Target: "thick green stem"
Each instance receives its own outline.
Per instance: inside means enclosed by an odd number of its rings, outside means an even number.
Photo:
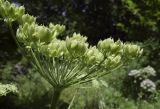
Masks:
[[[62,90],[63,89],[55,88],[53,94],[51,105],[51,109],[58,109],[58,103]]]

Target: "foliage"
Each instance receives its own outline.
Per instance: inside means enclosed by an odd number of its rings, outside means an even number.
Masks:
[[[154,67],[157,72],[158,72],[157,75],[159,78],[159,72],[160,72],[159,68],[159,64],[158,63],[160,60],[160,45],[159,47],[160,43],[160,40],[154,39],[152,39],[152,38],[147,40],[143,43],[142,47],[143,45],[144,51],[144,56],[148,58],[144,59],[146,60],[145,65],[146,67],[146,65],[150,65]]]
[[[25,60],[20,61],[22,62],[9,62],[5,65],[2,66],[4,67],[0,69],[1,75],[0,75],[2,83],[9,83],[11,82],[16,85],[17,90],[18,88],[18,93],[16,93],[16,96],[12,96],[8,95],[4,98],[1,97],[0,100],[0,104],[4,104],[0,106],[7,109],[13,108],[18,109],[24,109],[26,108],[33,109],[37,108],[42,109],[46,109],[49,107],[50,103],[49,101],[51,93],[50,94],[51,86],[37,73],[35,69],[30,68]],[[8,107],[8,104],[6,103],[11,103],[12,105],[12,107]]]
[[[150,37],[154,38],[153,37],[158,39],[159,37],[159,31],[160,33],[159,26],[159,20],[160,16],[159,9],[160,11],[159,5],[160,7],[160,1],[148,0],[137,1],[133,0],[122,0],[122,7],[123,7],[125,11],[123,15],[124,17],[123,19],[122,17],[118,24],[117,22],[117,27],[126,32],[130,39],[137,40],[148,39],[146,38]]]
[[[156,102],[150,102],[143,100],[134,101],[133,99],[127,98],[123,96],[122,92],[118,89],[114,87],[112,87],[112,84],[109,84],[107,83],[103,80],[93,80],[95,81],[91,84],[89,84],[77,87],[79,88],[77,94],[75,90],[77,89],[71,90],[71,89],[67,91],[63,94],[63,99],[67,100],[67,102],[69,98],[67,97],[72,96],[74,95],[69,92],[75,92],[76,94],[76,96],[74,102],[71,108],[72,109],[143,109],[141,108],[148,109],[152,109],[159,108],[160,103],[159,100]],[[116,76],[113,80],[117,80]]]
[[[5,96],[9,93],[14,92],[12,93],[17,93],[18,92],[17,87],[13,84],[1,84],[0,82],[0,96]]]

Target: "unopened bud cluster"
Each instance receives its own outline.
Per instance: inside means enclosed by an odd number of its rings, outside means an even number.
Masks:
[[[63,56],[67,58],[72,57],[72,59],[78,59],[84,61],[84,63],[89,64],[102,64],[100,65],[106,68],[110,67],[114,67],[120,64],[122,60],[121,61],[122,57],[126,57],[133,58],[137,57],[141,54],[141,50],[139,46],[131,44],[124,44],[120,41],[119,40],[115,42],[112,38],[109,38],[102,41],[102,40],[98,42],[97,46],[91,47],[87,42],[86,43],[87,39],[86,37],[81,35],[81,34],[74,33],[72,36],[68,37],[64,40],[62,40],[58,39],[58,35],[60,35],[65,29],[66,28],[62,25],[57,25],[51,24],[47,27],[48,26],[39,25],[35,23],[30,24],[26,23],[24,25],[20,26],[20,27],[17,31],[17,37],[20,42],[25,44],[26,46],[37,47],[36,49],[44,49],[41,51],[46,51],[42,53],[46,53],[45,56],[53,57],[58,57]],[[35,44],[39,45],[41,46],[35,46],[37,45]]]
[[[17,39],[21,45],[25,46],[25,47],[31,56],[34,61],[33,61],[36,66],[41,74],[53,85],[61,84],[62,85],[69,85],[74,84],[80,81],[87,81],[99,75],[104,75],[103,73],[107,74],[107,70],[115,68],[122,64],[124,58],[130,59],[135,58],[141,55],[142,51],[140,47],[136,45],[132,44],[124,44],[119,40],[115,41],[111,38],[99,41],[97,45],[92,46],[87,43],[87,37],[77,33],[73,33],[73,35],[67,36],[63,41],[58,37],[61,33],[65,31],[65,26],[57,24],[50,23],[49,26],[40,25],[36,23],[36,18],[27,14],[25,14],[25,10],[23,6],[18,7],[14,4],[10,4],[8,1],[0,0],[0,13],[5,20],[6,21],[11,23],[16,20],[20,25],[16,33]],[[98,70],[99,72],[101,74],[98,74]],[[40,59],[43,58],[43,60]]]
[[[26,22],[30,24],[33,22],[35,22],[36,18],[27,14],[25,14],[25,8],[22,6],[17,6],[16,4],[12,4],[9,2],[5,0],[0,0],[0,14],[3,18],[5,22],[10,23],[14,21],[16,21],[20,24],[24,24],[24,22]]]

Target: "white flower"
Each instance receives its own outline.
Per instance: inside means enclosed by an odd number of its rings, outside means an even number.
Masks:
[[[131,70],[128,74],[128,76],[132,76],[131,77],[133,76],[136,77],[140,76],[140,73],[142,73],[138,70]]]
[[[151,76],[155,76],[156,75],[156,71],[150,66],[148,66],[144,68],[141,70],[142,73],[146,73]]]
[[[156,90],[156,86],[154,82],[148,79],[146,79],[142,81],[140,85],[140,87],[144,89],[145,90],[147,90],[149,92],[154,92]]]

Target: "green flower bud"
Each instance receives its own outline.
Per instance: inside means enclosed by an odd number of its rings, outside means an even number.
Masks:
[[[102,41],[99,41],[97,47],[98,45],[99,50],[105,55],[107,56],[112,54],[116,54],[121,52],[122,44],[120,41],[114,42],[115,41],[111,38],[109,38]]]
[[[18,7],[17,5],[13,4],[11,4],[7,1],[3,2],[5,1],[1,1],[0,4],[1,4],[0,7],[0,13],[4,19],[4,21],[10,23],[18,19],[19,18],[23,17],[21,16],[25,14],[25,10],[23,6]]]
[[[7,1],[5,1],[4,4],[4,5],[7,9],[12,5]]]
[[[33,35],[34,36],[41,42],[43,42],[47,43],[51,41],[52,40],[51,33],[49,29],[50,28],[48,28],[44,26],[40,26],[36,25],[35,27],[35,31]]]
[[[33,35],[35,31],[35,27],[36,23],[35,25],[34,23],[30,25],[31,24],[26,23],[25,24],[19,27],[17,31],[17,35],[16,35],[18,40],[23,43],[28,44],[32,42],[34,42],[38,40],[38,38]]]
[[[9,10],[10,10],[11,6],[11,4],[7,1],[5,1],[2,5],[2,6],[4,9],[5,14],[7,15]]]
[[[21,27],[17,29],[17,33],[16,38],[17,36],[18,41],[23,43],[26,39],[26,37],[23,33],[22,31],[21,33],[22,29]]]
[[[5,18],[5,14],[6,16],[5,12],[6,14],[5,9],[5,8],[3,4],[1,5],[0,3],[0,13],[3,18]]]
[[[138,57],[142,54],[143,50],[144,49],[139,48],[141,47],[136,45],[130,44],[124,44],[123,48],[124,54],[125,55],[127,56],[125,57],[132,58]]]
[[[20,42],[26,42],[26,43],[30,42],[34,42],[34,43],[38,41],[39,43],[43,43],[47,44],[51,42],[53,40],[52,35],[52,33],[48,27],[44,26],[41,25],[41,26],[38,25],[33,22],[32,24],[25,23],[24,25],[20,26],[20,27],[17,32],[17,38],[18,38]]]
[[[73,49],[77,47],[78,47],[78,41],[74,40],[73,41],[71,44],[71,49]]]
[[[48,49],[49,55],[50,57],[54,57],[67,56],[68,54],[68,52],[66,48],[66,44],[65,41],[59,40],[54,40],[48,45]]]
[[[73,36],[74,37],[69,38],[67,37],[66,41],[66,45],[69,52],[73,57],[82,57],[88,48],[88,43],[86,43],[87,38],[82,36],[79,34],[74,33]]]
[[[121,52],[121,45],[117,44],[118,43],[113,43],[113,45],[112,43],[110,47],[111,53],[112,53],[116,54]]]
[[[25,8],[22,6],[21,6],[17,8],[16,13],[19,17],[22,17],[25,13]]]
[[[11,22],[15,20],[13,17],[14,17],[14,7],[13,6],[15,5],[11,5],[8,1],[5,1],[1,6],[1,11],[0,12],[2,16],[4,19],[4,21],[8,23],[9,22]]]
[[[102,65],[103,66],[106,68],[113,68],[118,66],[121,62],[121,56],[119,55],[115,56],[117,55],[110,55],[112,56],[108,56],[105,60]]]
[[[104,52],[104,53],[108,51],[110,47],[110,45],[114,43],[114,40],[111,38],[109,38],[102,41],[101,39],[98,43],[98,45],[97,45],[100,50],[100,51]]]
[[[101,61],[102,63],[102,61],[104,58],[103,54],[94,46],[95,47],[92,47],[85,52],[84,57],[83,59],[85,63],[90,64],[99,64]]]
[[[16,20],[16,15],[15,14],[16,10],[16,6],[13,4],[11,4],[9,8],[8,6],[8,9],[7,16],[13,20],[13,21]]]
[[[36,22],[36,18],[28,14],[26,14],[22,15],[20,18],[19,16],[18,22],[21,24],[25,24],[26,23],[31,24],[35,22]]]
[[[25,8],[22,6],[19,7],[15,5],[13,5],[14,12],[12,16],[14,19],[14,20],[18,20],[19,18],[23,18],[22,17],[25,13]]]
[[[52,33],[52,37],[55,38],[63,32],[65,31],[65,26],[63,25],[58,25],[60,24],[53,25],[55,24],[51,23],[49,24],[49,28]]]
[[[39,53],[40,51],[40,55],[41,54],[44,56],[49,57],[49,55],[48,44],[37,42],[36,41],[36,46],[35,51],[36,49]],[[31,47],[33,48],[32,44]],[[35,46],[35,43],[34,44]]]

